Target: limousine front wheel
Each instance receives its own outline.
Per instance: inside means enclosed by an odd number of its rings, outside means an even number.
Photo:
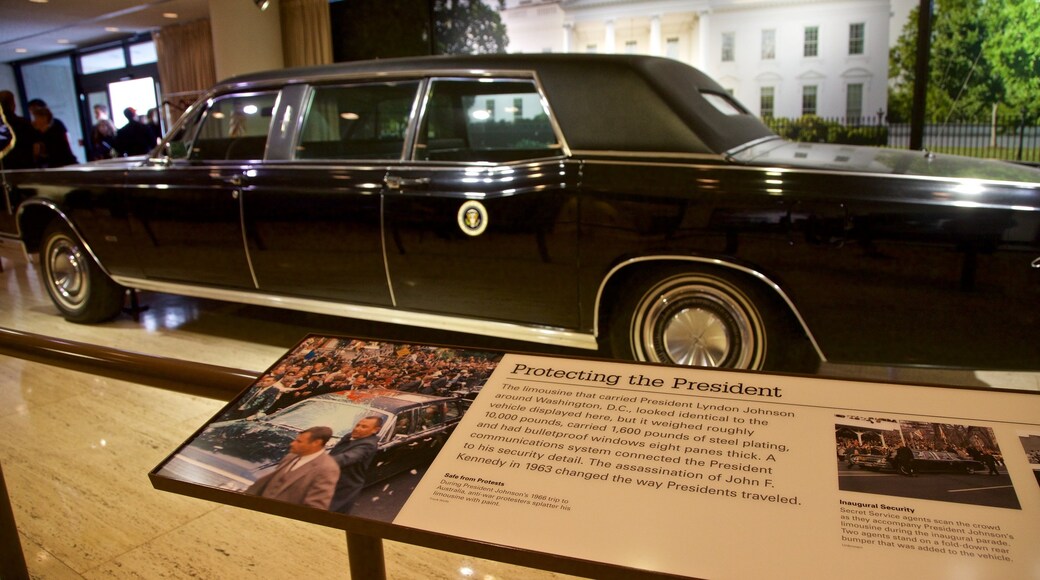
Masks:
[[[104,321],[113,317],[121,310],[126,290],[114,282],[96,263],[75,234],[62,222],[54,221],[45,230],[41,246],[40,257],[41,274],[44,285],[53,302],[66,319],[74,322],[89,323]]]
[[[693,271],[677,268],[650,277],[642,277],[631,281],[620,293],[617,307],[610,322],[610,336],[612,351],[615,356],[642,361],[720,368],[806,370],[813,365],[805,355],[805,338],[792,333],[782,314],[760,289],[743,281],[737,276],[715,271]]]

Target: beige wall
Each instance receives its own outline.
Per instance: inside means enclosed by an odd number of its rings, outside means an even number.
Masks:
[[[278,0],[272,0],[267,10],[261,12],[252,0],[209,0],[209,6],[216,76],[219,81],[235,75],[259,71],[284,68]]]

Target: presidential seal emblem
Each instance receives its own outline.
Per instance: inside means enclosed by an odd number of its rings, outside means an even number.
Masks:
[[[471,200],[464,203],[460,208],[458,214],[458,223],[462,231],[468,235],[473,236],[481,235],[485,231],[488,221],[487,209],[479,201]]]

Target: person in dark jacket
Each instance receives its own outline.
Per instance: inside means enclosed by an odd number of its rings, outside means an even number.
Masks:
[[[0,168],[7,169],[27,169],[35,167],[34,154],[34,146],[38,139],[38,133],[29,120],[16,114],[14,94],[9,90],[0,91],[0,102],[6,123],[0,122]],[[11,144],[13,138],[15,144]],[[4,155],[2,151],[8,151]]]
[[[35,110],[34,126],[39,133],[39,137],[36,149],[36,166],[43,168],[50,168],[61,167],[78,163],[77,159],[72,151],[68,138],[67,129],[61,120],[55,118],[49,108],[42,106]]]
[[[369,467],[377,451],[378,434],[384,422],[384,417],[372,415],[363,418],[356,424],[350,436],[342,439],[330,450],[329,454],[340,467],[340,475],[330,507],[330,511],[346,514],[354,504],[364,485]]]
[[[136,110],[132,107],[128,107],[123,111],[128,123],[117,131],[115,143],[115,148],[120,156],[130,156],[147,154],[155,147],[156,143],[154,135],[151,129],[137,119]]]

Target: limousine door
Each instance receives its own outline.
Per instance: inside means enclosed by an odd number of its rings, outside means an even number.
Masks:
[[[576,193],[580,167],[566,159],[533,80],[433,79],[410,163],[391,168],[386,178],[385,237],[388,270],[397,307],[415,311],[569,328],[578,327]]]
[[[224,95],[213,100],[193,123],[187,123],[169,141],[167,158],[150,161],[148,165],[130,171],[126,190],[127,204],[144,274],[150,279],[228,288],[255,289],[244,246],[240,203],[265,155],[268,132],[278,92]]]
[[[243,212],[248,251],[261,291],[333,302],[383,307],[392,305],[386,274],[381,234],[381,194],[387,165],[402,159],[409,117],[417,97],[419,80],[400,80],[391,82],[335,84],[286,88],[279,120],[286,128],[276,127],[273,145],[282,161],[268,161],[244,196]],[[300,117],[298,135],[293,139],[296,117]],[[280,144],[278,135],[283,135],[287,142]]]

